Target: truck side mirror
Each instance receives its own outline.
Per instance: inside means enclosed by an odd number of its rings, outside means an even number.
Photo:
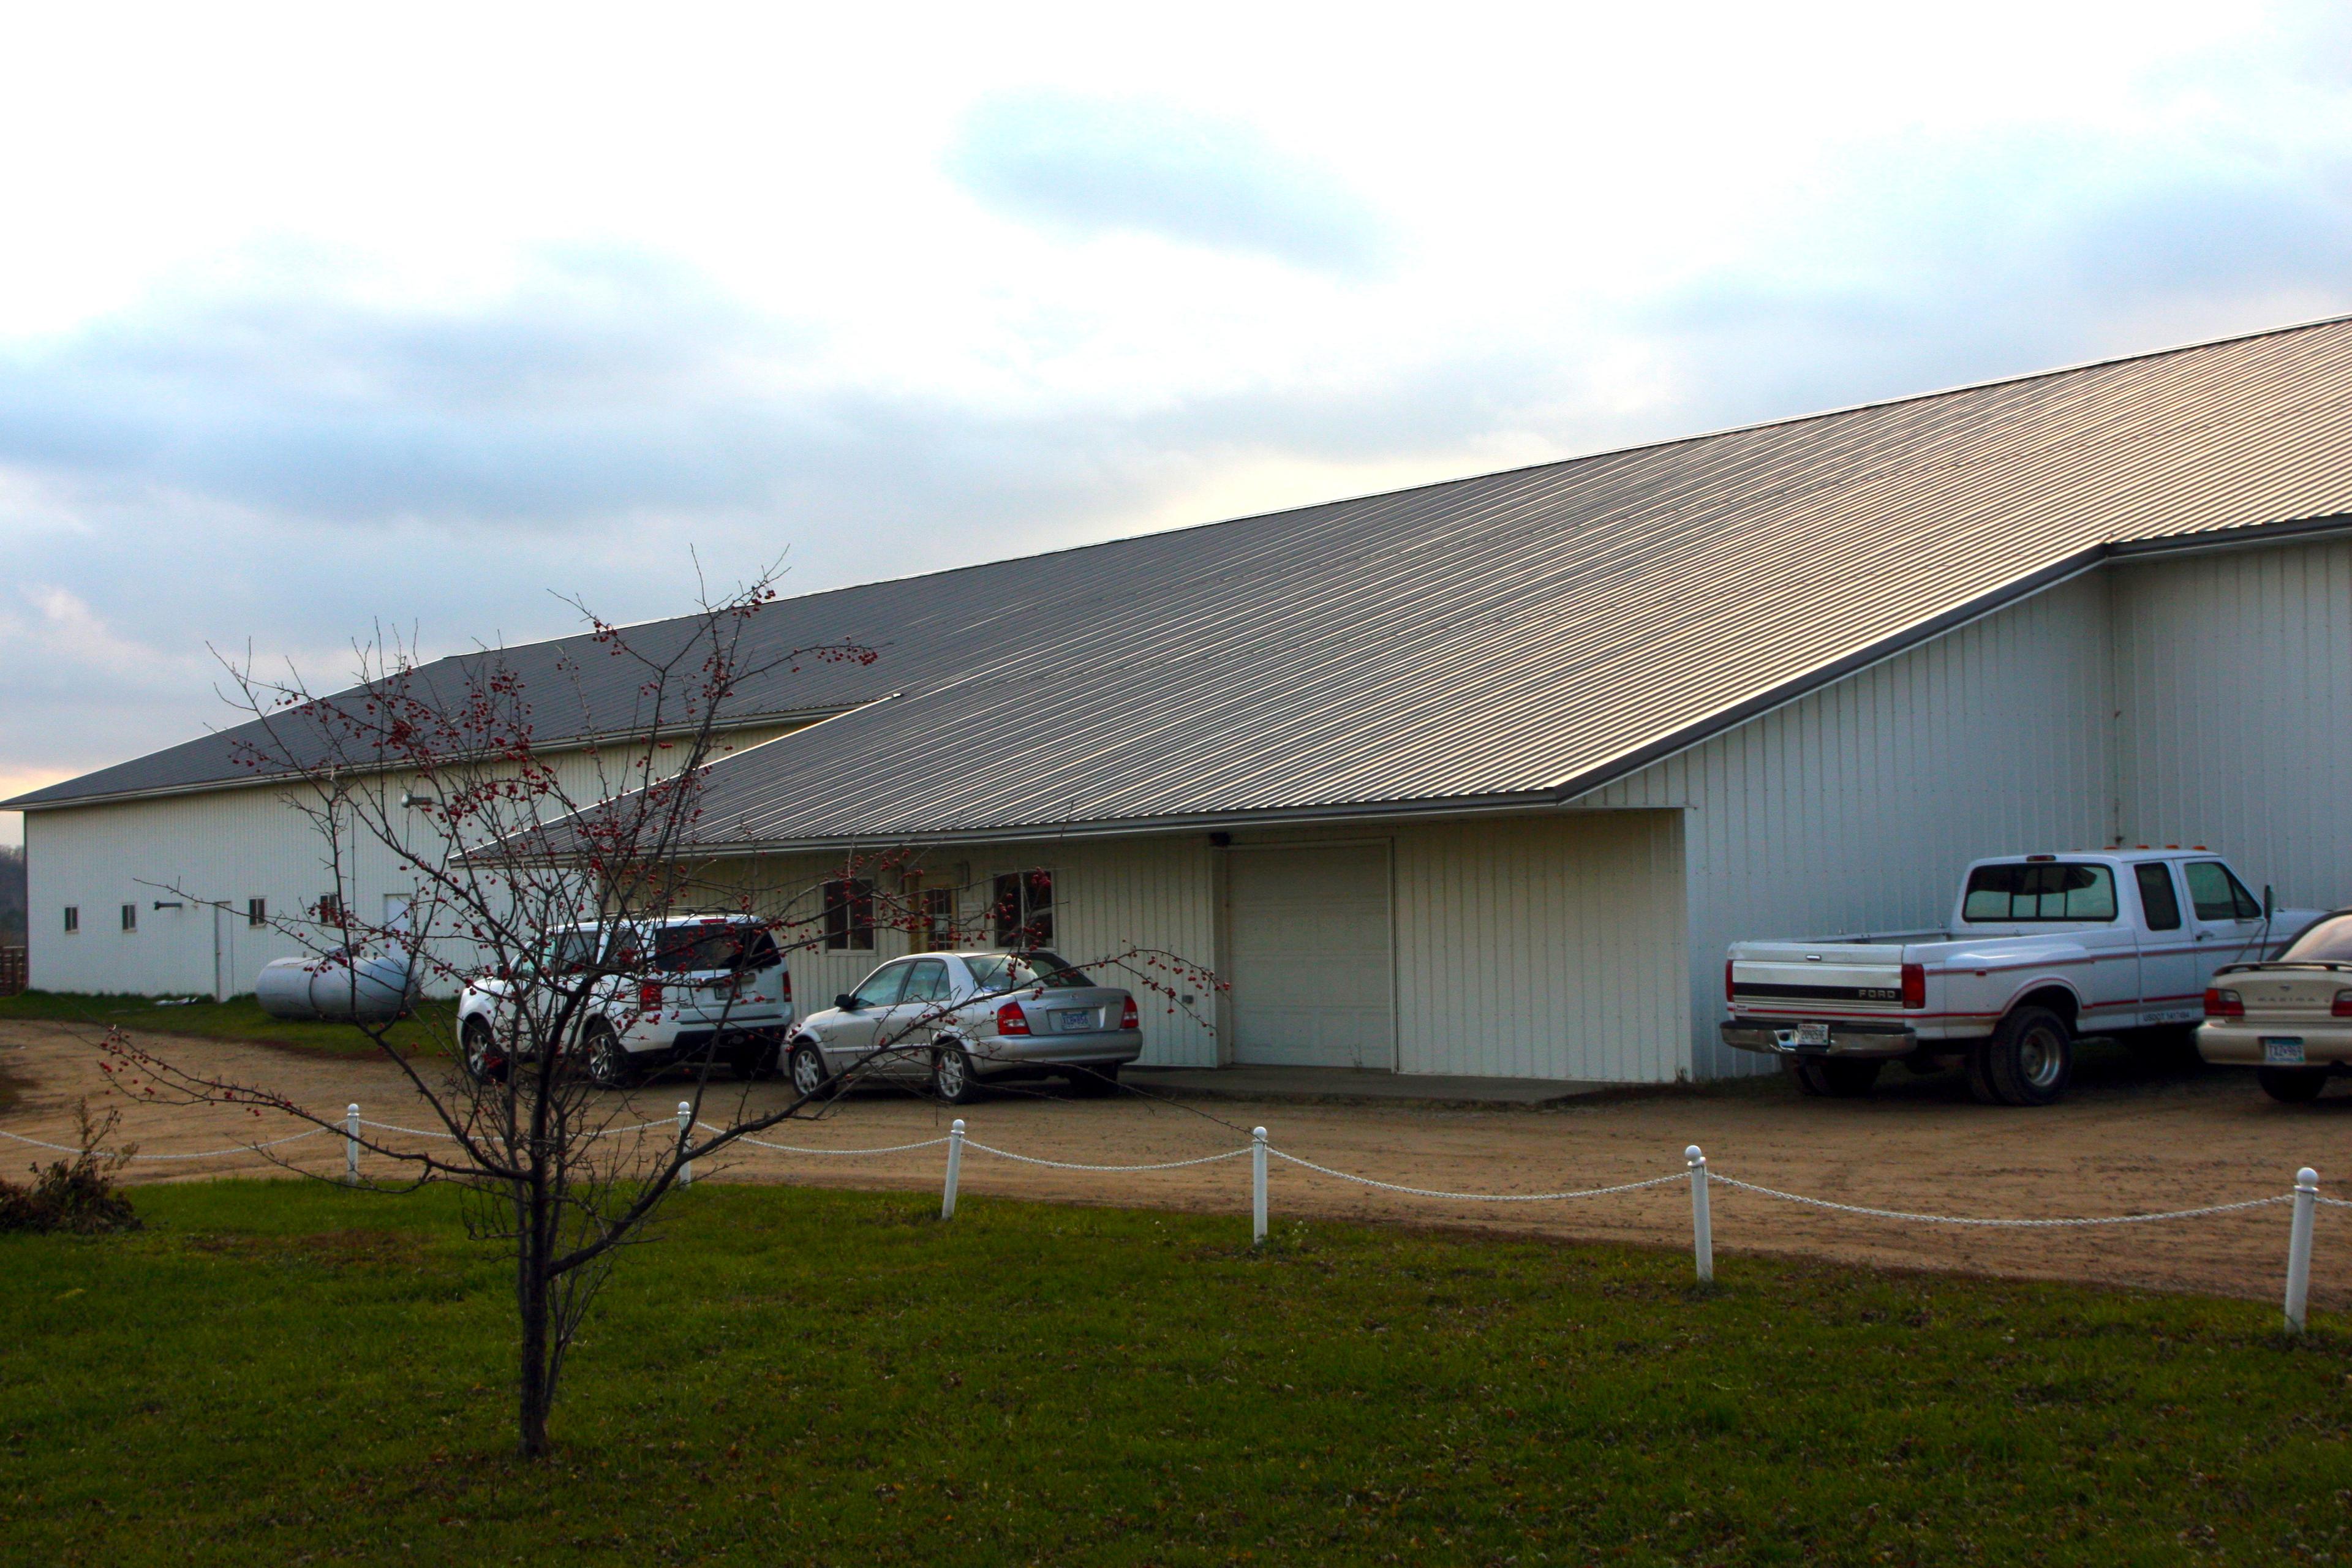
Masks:
[[[2265,883],[2263,895],[2263,916],[2265,921],[2272,919],[2275,908],[2273,886]]]

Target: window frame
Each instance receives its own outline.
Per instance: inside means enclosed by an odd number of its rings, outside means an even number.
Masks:
[[[248,898],[247,915],[248,928],[265,928],[268,923],[267,897]]]
[[[80,928],[80,910],[78,905],[63,905],[63,934],[79,934]]]
[[[1055,941],[1057,898],[1056,874],[1051,868],[1033,868],[998,874],[992,880],[990,913],[995,947],[1010,952],[1050,948]],[[1042,900],[1035,896],[1042,888]]]
[[[138,911],[137,905],[135,901],[124,903],[121,907],[121,931],[125,934],[136,934],[138,928]]]
[[[835,952],[871,952],[875,950],[875,885],[864,878],[846,877],[826,880],[822,886],[822,950]]]

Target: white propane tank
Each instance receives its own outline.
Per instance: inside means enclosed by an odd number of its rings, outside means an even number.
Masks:
[[[404,955],[364,952],[354,955],[342,953],[280,959],[265,965],[254,988],[258,1005],[270,1016],[280,1019],[384,1022],[406,1013],[415,1000],[417,988]]]

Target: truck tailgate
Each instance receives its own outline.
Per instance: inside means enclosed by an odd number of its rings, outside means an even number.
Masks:
[[[1830,1006],[1856,1004],[1892,1007],[1900,1005],[1905,945],[1825,942],[1817,943],[1740,942],[1730,949],[1730,989],[1733,1000],[1781,1007],[1814,1003]]]

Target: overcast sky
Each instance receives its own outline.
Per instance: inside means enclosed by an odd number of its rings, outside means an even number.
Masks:
[[[372,624],[414,628],[430,652],[574,630],[562,592],[625,620],[687,607],[690,546],[723,578],[788,551],[794,593],[1452,476],[2352,310],[2352,6],[2128,5],[1283,7],[12,7],[0,41],[0,795],[35,786],[227,724],[210,644],[336,676]]]

